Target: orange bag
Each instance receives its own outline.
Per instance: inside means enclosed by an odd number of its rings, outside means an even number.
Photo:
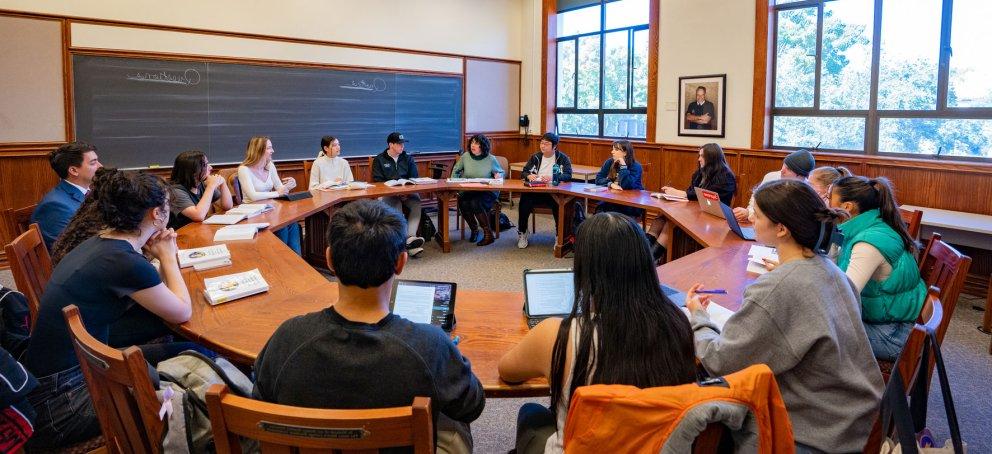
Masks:
[[[595,385],[579,387],[572,398],[564,430],[565,453],[581,453],[598,454],[617,452],[629,453],[642,452],[659,453],[680,422],[694,408],[720,401],[745,406],[753,416],[757,433],[758,453],[794,452],[795,447],[790,420],[773,374],[765,364],[758,364],[716,380],[717,384],[702,385],[695,383],[685,385],[645,389],[624,385]],[[694,440],[696,433],[688,435]]]

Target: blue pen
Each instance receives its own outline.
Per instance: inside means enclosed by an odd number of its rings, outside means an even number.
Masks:
[[[727,291],[724,289],[715,289],[707,290],[701,289],[694,292],[697,294],[727,294]]]
[[[458,345],[460,341],[460,336],[456,335],[452,340],[452,341],[454,345]]]

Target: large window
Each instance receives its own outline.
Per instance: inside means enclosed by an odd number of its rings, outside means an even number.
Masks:
[[[560,11],[557,15],[556,115],[557,129],[560,134],[580,136],[646,138],[649,38],[649,0],[601,0],[597,1],[571,2],[580,4]]]
[[[774,72],[771,145],[777,148],[810,148],[878,154],[941,155],[972,158],[992,158],[992,60],[989,56],[992,34],[988,21],[992,16],[992,0],[777,0],[774,9]]]

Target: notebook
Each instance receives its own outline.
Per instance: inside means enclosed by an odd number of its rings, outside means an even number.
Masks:
[[[541,321],[550,317],[563,317],[570,314],[575,301],[574,294],[574,284],[573,269],[545,269],[533,270],[527,269],[523,271],[524,287],[524,311],[528,321],[528,326],[532,328]]]
[[[441,328],[446,331],[451,331],[455,323],[454,311],[455,307],[456,284],[451,282],[440,282],[407,280],[395,279],[393,286],[390,307],[391,312],[405,319],[418,323],[432,324]]]

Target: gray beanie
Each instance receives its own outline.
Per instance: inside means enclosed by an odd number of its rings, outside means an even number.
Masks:
[[[787,155],[784,160],[784,163],[786,167],[800,176],[804,177],[808,177],[811,172],[815,167],[815,160],[811,152],[805,149],[801,149]]]

